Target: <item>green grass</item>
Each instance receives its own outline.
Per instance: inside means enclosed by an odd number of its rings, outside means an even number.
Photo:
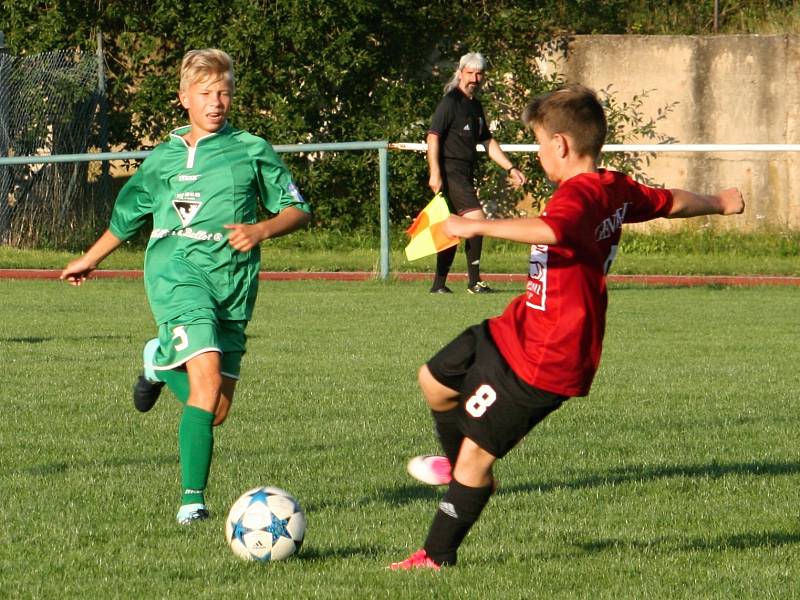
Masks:
[[[415,369],[464,327],[499,312],[519,288],[508,283],[491,296],[429,296],[424,283],[270,282],[264,285],[250,330],[249,350],[230,420],[217,431],[209,495],[213,519],[186,530],[173,523],[178,500],[177,426],[180,406],[167,394],[147,416],[134,412],[129,398],[142,344],[154,330],[139,281],[97,280],[75,289],[54,281],[0,281],[4,419],[0,420],[0,588],[4,597],[580,598],[796,598],[800,548],[797,496],[800,474],[797,444],[797,292],[787,288],[612,288],[604,358],[590,397],[572,400],[531,433],[495,470],[502,485],[462,547],[459,566],[442,572],[391,573],[383,567],[420,547],[441,492],[414,483],[403,471],[408,456],[436,450],[431,423],[415,384]],[[224,511],[242,491],[259,484],[279,485],[294,493],[306,509],[309,525],[302,554],[284,563],[261,565],[239,562],[227,548],[222,534]]]
[[[677,233],[639,234],[630,231],[625,234],[612,272],[622,274],[749,275],[800,275],[800,232],[769,232],[746,234],[706,231],[682,231]],[[301,231],[287,237],[269,241],[262,245],[262,268],[267,271],[364,271],[377,272],[379,268],[379,241],[372,236],[355,234],[346,235],[328,231]],[[483,271],[487,273],[524,273],[527,268],[528,249],[525,245],[486,238],[482,260]],[[20,250],[0,245],[0,268],[38,268],[59,269],[76,256],[77,252],[45,250]],[[403,232],[393,232],[390,267],[393,272],[433,272],[436,258],[430,257],[411,263],[404,258],[403,249],[407,240]],[[143,252],[125,245],[108,258],[101,267],[108,269],[140,269],[143,262]],[[459,251],[453,269],[465,272],[466,266],[463,252]]]

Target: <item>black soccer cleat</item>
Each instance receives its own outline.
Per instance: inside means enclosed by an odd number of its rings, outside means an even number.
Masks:
[[[493,291],[486,283],[482,281],[478,281],[473,285],[467,287],[467,291],[471,294],[481,294],[492,293]]]
[[[150,382],[144,375],[140,375],[135,383],[133,387],[133,400],[135,408],[141,412],[148,412],[155,404],[159,396],[164,385],[164,382]]]
[[[442,286],[437,288],[436,287],[432,287],[429,292],[432,294],[452,294],[452,290],[446,286]]]

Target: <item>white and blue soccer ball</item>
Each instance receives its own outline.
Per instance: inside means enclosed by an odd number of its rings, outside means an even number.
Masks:
[[[235,554],[243,559],[265,562],[286,559],[300,550],[305,536],[306,522],[304,512],[296,499],[284,490],[276,487],[256,487],[241,495],[232,506],[226,519],[225,531],[227,541]]]

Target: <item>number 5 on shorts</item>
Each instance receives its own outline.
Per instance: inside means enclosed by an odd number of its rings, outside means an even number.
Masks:
[[[174,349],[179,352],[187,348],[189,344],[188,335],[185,330],[184,326],[178,326],[173,329],[173,341],[177,340],[177,343],[174,344]]]
[[[486,411],[496,400],[496,393],[494,389],[487,384],[482,384],[470,398],[466,402],[465,409],[472,417],[479,418],[484,415]]]

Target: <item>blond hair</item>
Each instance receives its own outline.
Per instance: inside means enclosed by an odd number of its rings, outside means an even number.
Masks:
[[[232,58],[225,52],[217,49],[206,48],[208,49],[193,50],[187,51],[183,58],[180,71],[180,90],[185,91],[191,84],[209,79],[226,79],[231,85],[232,91],[235,84],[234,79]]]

